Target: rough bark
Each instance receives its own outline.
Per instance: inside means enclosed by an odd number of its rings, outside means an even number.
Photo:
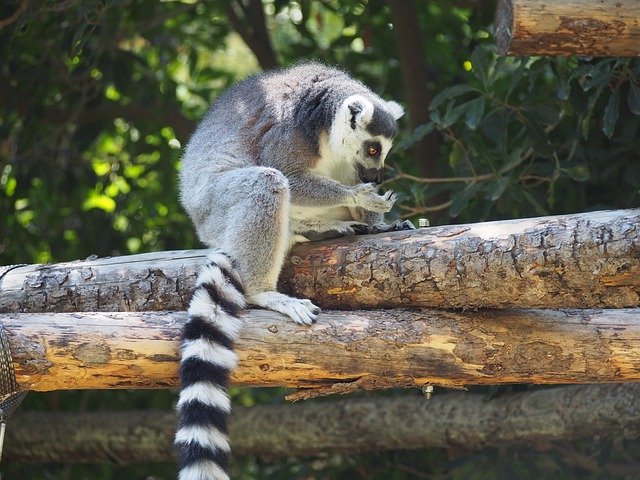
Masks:
[[[292,251],[281,275],[281,288],[293,295],[310,298],[322,307],[342,309],[412,307],[459,308],[616,308],[640,306],[640,209],[633,209],[539,218],[426,228],[414,231],[352,237],[297,245]],[[204,251],[172,251],[49,265],[32,265],[13,269],[0,279],[0,312],[35,312],[185,310]]]
[[[396,309],[383,311],[326,312],[313,327],[299,326],[279,315],[267,311],[251,310],[245,316],[246,323],[237,346],[240,363],[232,378],[235,385],[321,388],[321,394],[342,393],[359,390],[438,385],[453,387],[515,383],[557,384],[564,383],[619,383],[640,381],[640,309],[555,311],[551,310],[486,311],[457,313],[445,311]],[[22,388],[32,390],[151,388],[174,387],[177,381],[179,331],[186,318],[185,312],[144,313],[4,314],[0,319],[6,330],[13,355],[17,381]]]
[[[640,384],[621,385],[574,386],[511,394],[490,398],[480,394],[458,393],[436,394],[429,400],[416,396],[356,398],[327,402],[307,402],[291,405],[259,405],[249,408],[234,408],[229,423],[234,455],[264,455],[270,457],[316,456],[325,454],[439,447],[462,447],[468,450],[579,438],[596,435],[601,438],[607,435],[627,436],[640,434]],[[28,412],[22,411],[10,419],[4,453],[10,462],[119,463],[173,461],[172,437],[175,431],[175,415],[171,412],[143,411],[77,413]]]
[[[636,0],[569,0],[565,1],[545,0],[498,0],[494,23],[496,49],[499,54],[526,55],[574,55],[597,56],[640,56],[640,3]]]

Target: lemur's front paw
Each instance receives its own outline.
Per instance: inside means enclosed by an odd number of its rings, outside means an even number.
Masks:
[[[355,206],[373,212],[385,213],[391,210],[396,200],[396,195],[392,190],[388,191],[382,195],[378,195],[376,185],[371,183],[359,184],[354,187],[354,198]]]
[[[301,299],[290,297],[284,294],[274,291],[268,291],[246,296],[248,303],[281,313],[289,317],[296,323],[305,325],[309,325],[316,322],[318,314],[322,310],[307,299]]]

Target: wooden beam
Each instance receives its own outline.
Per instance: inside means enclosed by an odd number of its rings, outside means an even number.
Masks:
[[[281,276],[281,289],[296,296],[309,298],[324,308],[344,309],[414,307],[460,308],[616,308],[640,306],[640,209],[635,209],[425,228],[408,232],[360,236],[297,245],[290,254]],[[185,310],[199,266],[203,264],[205,250],[163,252],[49,265],[31,265],[10,270],[0,281],[0,312],[142,311],[153,310]]]
[[[249,310],[245,316],[246,323],[237,346],[241,364],[232,377],[236,385],[259,386],[281,386],[316,389],[321,394],[344,393],[356,390],[437,385],[452,387],[514,383],[534,384],[640,382],[640,309],[598,310],[540,310],[452,311],[396,309],[381,311],[328,312],[322,314],[317,324],[310,327],[299,326],[279,315],[267,311]],[[43,391],[73,389],[162,388],[175,387],[177,380],[179,331],[187,316],[181,312],[126,313],[3,314],[0,319],[6,330],[13,355],[18,384],[24,389]]]
[[[321,402],[306,402],[290,405],[257,405],[249,408],[233,407],[230,420],[230,434],[234,455],[264,455],[270,458],[312,456],[329,454],[441,447],[474,450],[495,446],[509,446],[597,436],[618,435],[627,437],[640,434],[640,384],[572,386],[508,394],[492,397],[480,394],[437,392],[429,401],[419,395],[387,397],[352,398]],[[175,462],[172,443],[175,432],[175,413],[161,411],[59,412],[39,412],[19,411],[9,422],[4,456],[11,462],[104,463]]]
[[[501,55],[566,55],[601,56],[640,56],[640,1],[633,0],[498,0],[494,23],[494,30],[496,50]]]

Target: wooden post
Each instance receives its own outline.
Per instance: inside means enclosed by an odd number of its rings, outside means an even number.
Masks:
[[[382,311],[325,312],[312,327],[299,326],[282,316],[263,310],[249,310],[244,317],[246,322],[237,346],[240,363],[233,375],[235,385],[299,387],[314,390],[295,395],[295,399],[318,394],[345,393],[356,390],[435,385],[454,387],[475,384],[536,383],[540,384],[640,382],[640,309],[592,310],[537,310],[455,311],[390,309]],[[6,330],[13,356],[17,380],[21,388],[40,391],[69,389],[166,388],[177,385],[179,333],[186,318],[185,312],[149,312],[145,313],[125,313],[3,314],[0,319]]]
[[[496,50],[501,55],[556,55],[611,56],[640,56],[640,1],[636,0],[498,0],[494,23],[494,30]]]

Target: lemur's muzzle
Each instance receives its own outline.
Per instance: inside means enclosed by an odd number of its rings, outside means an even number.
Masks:
[[[371,168],[368,169],[358,164],[357,169],[358,176],[362,182],[367,183],[374,183],[378,185],[382,183],[383,179],[383,169],[379,169]]]

